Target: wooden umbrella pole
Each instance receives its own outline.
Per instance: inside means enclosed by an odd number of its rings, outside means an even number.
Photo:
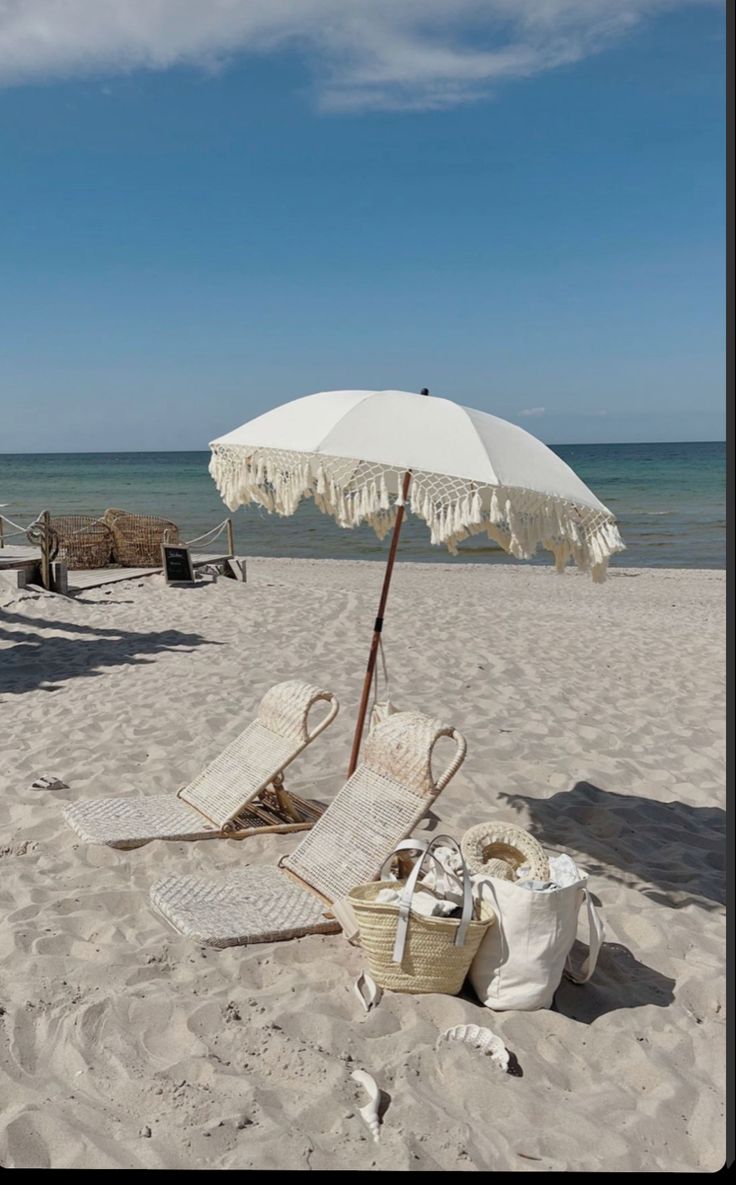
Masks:
[[[401,503],[398,508],[392,535],[375,624],[357,718],[348,772],[349,778],[357,766],[362,739],[368,703],[377,657],[392,574],[404,513],[404,505],[407,499],[412,472],[408,471],[404,474],[401,497]]]

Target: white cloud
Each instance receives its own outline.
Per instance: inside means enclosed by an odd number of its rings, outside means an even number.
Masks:
[[[520,410],[517,415],[521,418],[536,418],[544,415],[546,409],[543,407],[535,407]]]
[[[327,109],[422,109],[446,107],[485,96],[499,83],[536,74],[600,51],[648,17],[668,8],[697,4],[716,4],[720,0],[0,0],[0,84],[10,85],[80,76],[105,76],[139,69],[162,70],[184,64],[209,71],[220,68],[241,53],[267,54],[286,48],[303,53],[311,66],[319,105]]]

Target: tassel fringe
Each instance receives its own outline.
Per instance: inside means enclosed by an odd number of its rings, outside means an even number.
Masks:
[[[478,486],[474,482],[417,471],[412,474],[408,508],[428,524],[432,545],[444,545],[455,556],[460,542],[482,532],[516,558],[529,559],[542,547],[553,554],[557,571],[562,572],[570,559],[582,571],[590,572],[595,583],[604,581],[610,556],[625,549],[613,515],[521,488]],[[389,485],[400,491],[402,474],[369,463],[270,449],[244,450],[241,446],[214,445],[209,470],[223,499],[231,511],[244,504],[255,503],[280,516],[291,516],[303,499],[311,497],[321,512],[332,516],[343,529],[367,523],[382,541],[394,524],[397,507],[402,504],[400,492],[391,504]]]

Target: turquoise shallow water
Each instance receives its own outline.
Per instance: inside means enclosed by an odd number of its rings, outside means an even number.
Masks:
[[[720,568],[725,566],[725,444],[721,442],[571,445],[554,448],[617,516],[628,549],[612,562],[618,566]],[[221,521],[227,514],[208,472],[208,452],[0,455],[0,503],[7,503],[4,513],[23,525],[46,507],[54,513],[100,514],[109,506],[164,516],[178,523],[185,539],[193,538]],[[344,531],[307,501],[292,519],[278,519],[255,507],[240,509],[234,517],[237,547],[241,554],[310,557],[382,559],[388,542],[379,543],[368,527]],[[402,534],[400,559],[433,562],[451,559],[445,549],[432,547],[425,524],[409,518]],[[474,562],[516,562],[486,540],[475,539],[463,545],[458,559]],[[551,559],[541,552],[540,563]]]

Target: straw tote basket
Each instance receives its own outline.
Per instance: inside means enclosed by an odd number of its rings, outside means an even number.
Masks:
[[[429,844],[417,838],[406,839],[396,846],[395,852],[417,850],[421,853],[406,881],[379,881],[353,888],[348,897],[359,928],[361,945],[365,953],[369,971],[376,983],[388,990],[411,993],[441,993],[456,995],[461,989],[473,959],[484,936],[496,917],[493,913],[484,921],[472,920],[473,906],[470,877],[462,861],[463,901],[461,918],[429,917],[411,911],[411,902],[422,867],[428,859],[436,860],[432,850],[437,846],[452,846],[462,858],[456,842],[448,836],[438,836]],[[399,904],[376,902],[375,897],[385,887],[402,892]]]

